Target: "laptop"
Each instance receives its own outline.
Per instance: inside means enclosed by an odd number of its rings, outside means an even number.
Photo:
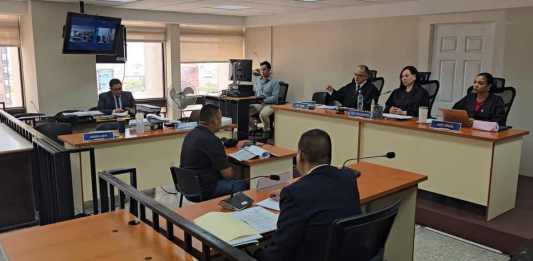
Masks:
[[[472,127],[473,123],[468,114],[467,111],[463,110],[447,109],[442,108],[440,109],[441,111],[443,116],[443,120],[445,121],[452,122],[458,122],[462,124],[462,127]]]

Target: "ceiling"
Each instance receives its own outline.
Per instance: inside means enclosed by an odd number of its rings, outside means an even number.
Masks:
[[[217,0],[216,0],[85,0],[86,4],[102,5],[133,9],[177,12],[207,14],[245,16],[274,15],[294,13],[304,13],[312,10],[349,7],[392,4],[393,3],[412,1],[412,0]],[[79,0],[44,0],[52,2],[79,2]]]

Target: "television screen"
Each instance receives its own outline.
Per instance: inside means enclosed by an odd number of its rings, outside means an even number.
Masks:
[[[106,17],[73,13],[69,12],[67,15],[67,19],[64,38],[63,53],[102,54],[114,54],[116,45],[115,42],[118,34],[118,30],[122,20],[119,18]]]
[[[96,55],[96,63],[125,63],[127,60],[127,52],[126,33],[126,29],[125,27],[121,25],[118,30],[116,39],[115,44],[116,44],[115,49],[115,53],[113,54],[100,54]]]
[[[235,81],[245,81],[249,82],[252,81],[252,60],[242,59],[230,59],[230,70],[229,72],[230,76],[230,80],[234,80],[234,75],[235,77]]]

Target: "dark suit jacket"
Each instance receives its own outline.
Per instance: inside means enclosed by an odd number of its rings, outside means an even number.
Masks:
[[[342,171],[332,166],[322,166],[285,188],[281,191],[280,206],[281,210],[278,221],[277,228],[273,235],[270,244],[258,251],[256,255],[260,261],[306,261],[323,260],[325,253],[325,242],[327,238],[329,225],[335,220],[361,214],[359,195],[357,187],[356,174],[352,171]]]
[[[351,79],[353,81],[347,84],[339,90],[332,93],[331,96],[334,100],[341,102],[343,106],[347,107],[356,108],[357,106],[357,88],[355,80]],[[364,104],[363,109],[369,111],[371,108],[371,104],[373,100],[377,100],[379,97],[378,89],[369,81],[368,81],[361,87],[361,91],[363,95],[363,102]]]
[[[111,114],[114,109],[116,109],[115,106],[115,101],[113,95],[110,90],[108,91],[99,95],[99,98],[97,108],[100,111],[106,114]],[[122,91],[122,93],[120,97],[122,104],[122,108],[124,109],[131,108],[135,108],[135,100],[133,97],[132,93],[127,91]]]
[[[477,120],[496,122],[502,126],[506,125],[505,118],[506,115],[505,110],[505,106],[502,98],[494,94],[490,94],[481,107],[480,111],[476,112],[475,109],[476,94],[470,93],[454,105],[453,108],[454,109],[466,110],[469,116]]]
[[[399,88],[393,91],[386,102],[386,104],[384,112],[389,113],[391,106],[397,107],[407,112],[407,115],[415,117],[419,116],[418,115],[418,111],[419,107],[424,106],[429,107],[429,95],[427,91],[422,87],[420,85],[416,84],[411,91],[407,93],[404,88]]]

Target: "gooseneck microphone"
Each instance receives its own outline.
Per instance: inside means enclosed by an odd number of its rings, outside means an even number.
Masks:
[[[234,194],[233,188],[233,184],[232,186],[231,193],[229,197],[224,199],[219,202],[219,206],[226,209],[234,211],[244,209],[250,206],[251,206],[254,201],[244,193],[240,192]],[[247,179],[242,180],[245,181],[249,181],[260,178],[267,178],[271,180],[277,181],[281,180],[279,175],[266,175],[264,176],[259,176]]]
[[[356,160],[375,158],[386,158],[391,159],[395,158],[396,155],[395,152],[387,152],[386,154],[382,155],[377,155],[364,157],[356,158],[347,159],[343,164],[342,167],[345,168],[347,163],[351,161]]]

